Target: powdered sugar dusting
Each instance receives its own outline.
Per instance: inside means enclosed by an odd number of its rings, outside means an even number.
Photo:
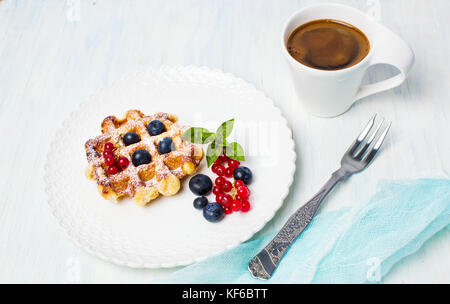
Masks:
[[[94,167],[94,175],[99,185],[103,186],[103,191],[112,191],[116,193],[120,196],[128,196],[133,197],[138,190],[144,188],[153,188],[157,189],[168,176],[172,175],[180,179],[186,175],[182,168],[183,164],[191,162],[197,167],[202,159],[194,155],[195,149],[194,145],[182,139],[181,136],[188,127],[178,125],[176,116],[166,113],[157,113],[150,116],[146,116],[138,110],[128,110],[124,119],[119,120],[114,116],[107,116],[102,123],[102,130],[103,134],[87,141],[85,145],[87,159],[89,164]],[[104,150],[104,146],[106,142],[112,142],[116,147],[115,153],[116,157],[121,156],[127,157],[130,163],[126,169],[115,175],[108,175],[107,168],[102,154]],[[131,157],[134,152],[139,149],[143,149],[149,152],[151,156],[151,163],[135,167],[131,161]],[[169,137],[173,140],[176,150],[162,155],[158,153],[157,146],[158,142],[165,137]],[[156,136],[151,136],[147,130],[148,123],[156,119],[159,120],[166,126],[166,131]],[[140,137],[140,142],[126,146],[123,144],[122,137],[126,132],[136,132]],[[176,168],[171,169],[166,165],[168,162],[176,163]],[[145,175],[154,177],[147,180],[140,179]]]

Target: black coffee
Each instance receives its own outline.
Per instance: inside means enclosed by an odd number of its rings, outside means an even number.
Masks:
[[[297,28],[291,33],[287,42],[287,48],[291,56],[299,62],[310,67],[323,70],[336,70],[348,68],[358,63],[368,55],[370,49],[370,45],[369,41],[362,31],[355,27],[342,21],[330,19],[321,19],[309,22],[302,25]]]

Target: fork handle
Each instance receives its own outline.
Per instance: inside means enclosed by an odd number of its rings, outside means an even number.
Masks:
[[[323,200],[339,181],[343,180],[346,176],[345,170],[340,169],[333,173],[331,177],[322,188],[318,191],[314,197],[301,207],[292,215],[290,217],[280,231],[268,245],[250,261],[248,268],[254,277],[265,280],[270,278],[273,273],[288,249],[294,242],[300,234],[304,231],[311,221]]]

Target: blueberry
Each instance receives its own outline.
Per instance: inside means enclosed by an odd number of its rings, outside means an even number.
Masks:
[[[141,149],[140,150],[136,150],[132,155],[132,161],[133,165],[137,167],[137,166],[150,163],[151,161],[151,157],[148,151]]]
[[[147,127],[148,131],[151,136],[155,136],[160,134],[166,131],[164,124],[159,120],[154,120],[150,122]]]
[[[242,180],[246,185],[250,183],[252,180],[252,173],[250,169],[244,166],[240,166],[236,168],[234,172],[234,178],[237,180]]]
[[[126,146],[139,142],[141,140],[138,134],[137,134],[133,132],[127,132],[123,137],[123,142],[125,146]]]
[[[208,200],[205,196],[201,196],[194,199],[193,204],[194,208],[199,209],[203,209],[204,206],[208,204]]]
[[[194,194],[202,196],[207,194],[211,191],[212,187],[212,183],[211,179],[207,176],[203,174],[197,174],[190,179],[189,183],[189,187],[190,189]]]
[[[172,140],[170,137],[164,137],[158,144],[158,152],[161,154],[165,154],[170,152],[174,150],[176,150]]]
[[[218,203],[214,202],[215,203],[208,203],[203,209],[203,215],[205,219],[211,222],[218,222],[224,218],[225,214],[223,207]]]

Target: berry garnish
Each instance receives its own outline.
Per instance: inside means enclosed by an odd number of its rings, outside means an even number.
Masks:
[[[217,176],[214,181],[214,186],[211,190],[215,196],[216,203],[208,203],[203,209],[204,216],[207,220],[215,222],[223,218],[224,214],[229,214],[236,211],[246,212],[250,210],[250,204],[248,200],[250,192],[246,185],[250,183],[252,179],[252,173],[250,169],[240,165],[242,161],[245,161],[244,151],[240,143],[227,141],[227,137],[231,134],[234,124],[234,118],[221,124],[214,134],[205,128],[197,127],[192,127],[185,131],[182,136],[183,139],[195,144],[208,144],[206,156],[207,164]],[[234,182],[227,180],[234,177]]]
[[[246,200],[245,200],[241,202],[241,211],[243,212],[247,212],[249,211],[251,207],[250,203]]]
[[[246,186],[242,186],[238,188],[237,189],[237,195],[238,195],[242,198],[246,198],[248,197],[250,193],[247,187]]]
[[[225,214],[231,214],[232,212],[231,206],[225,206],[224,210]]]
[[[213,194],[217,196],[218,195],[221,193],[222,193],[222,188],[219,186],[214,186],[213,189]]]
[[[137,167],[140,165],[147,164],[151,162],[151,157],[148,151],[147,151],[143,149],[139,149],[141,150],[136,150],[132,155],[132,162],[135,167]]]
[[[211,179],[207,176],[203,174],[197,174],[190,179],[189,183],[189,187],[190,189],[194,194],[202,196],[207,194],[211,191],[212,187],[212,183]]]
[[[217,174],[217,168],[221,165],[217,164],[215,164],[211,167],[211,171],[216,174]]]
[[[229,167],[225,169],[224,177],[225,176],[229,178],[233,176],[234,168]]]
[[[231,168],[237,168],[240,164],[240,162],[236,160],[231,159],[228,163],[228,166]]]
[[[245,186],[244,182],[241,180],[236,180],[234,184],[236,188],[236,189],[242,186]]]
[[[227,194],[225,194],[222,200],[222,202],[226,204],[226,205],[230,205],[233,201],[233,197],[232,199],[231,195]]]
[[[221,166],[223,165],[218,165],[215,173],[220,176],[223,176],[225,173],[225,167]]]
[[[161,121],[157,120],[152,120],[147,127],[147,129],[149,133],[151,136],[155,136],[160,134],[166,131],[166,129],[164,125]]]
[[[232,211],[236,212],[240,210],[241,208],[241,202],[237,200],[233,200],[231,204],[231,207]]]
[[[223,186],[223,185],[226,181],[226,179],[224,177],[220,176],[216,178],[215,181],[215,185],[220,186],[218,187],[222,186]]]
[[[227,180],[223,183],[222,188],[224,191],[225,192],[230,192],[232,188],[232,183],[229,181]]]
[[[223,219],[225,214],[223,207],[218,203],[214,202],[215,203],[208,203],[203,209],[203,215],[205,219],[211,222],[217,222]]]
[[[227,198],[224,196],[222,200],[223,201],[218,202],[222,207],[225,211],[226,208],[231,208],[231,206],[232,198]]]
[[[224,155],[222,155],[218,157],[217,161],[222,162],[220,163],[225,163],[229,161],[229,158]]]
[[[237,180],[242,180],[246,185],[250,183],[252,179],[252,173],[250,169],[246,167],[242,166],[238,167],[237,167],[234,172],[234,178]]]
[[[113,165],[115,164],[115,160],[114,156],[107,155],[104,159],[105,159],[105,164],[109,166]]]
[[[165,154],[175,150],[175,146],[172,139],[169,137],[164,137],[158,144],[158,152],[161,154]]]
[[[243,197],[238,194],[236,194],[235,197],[236,200],[242,201],[246,199],[246,198]]]
[[[111,175],[117,174],[119,172],[119,168],[115,165],[114,164],[110,166],[109,166],[107,171],[109,171],[107,172]]]
[[[128,158],[127,158],[123,156],[122,156],[118,158],[117,165],[122,169],[126,169],[128,167],[129,163],[129,162]]]
[[[104,149],[105,150],[110,150],[110,151],[114,150],[114,146],[113,143],[109,142],[107,142],[106,144],[105,142]]]
[[[107,157],[113,157],[114,159],[114,152],[113,154],[112,150],[106,150],[103,152],[103,156],[106,160]]]
[[[125,146],[126,146],[139,142],[141,140],[138,134],[137,134],[133,132],[129,132],[125,134],[124,135],[122,139]]]
[[[216,202],[223,202],[223,201],[225,194],[222,192],[216,195]]]
[[[205,196],[201,196],[194,199],[193,204],[194,208],[199,209],[203,209],[204,205],[205,207],[208,202],[208,200]]]

